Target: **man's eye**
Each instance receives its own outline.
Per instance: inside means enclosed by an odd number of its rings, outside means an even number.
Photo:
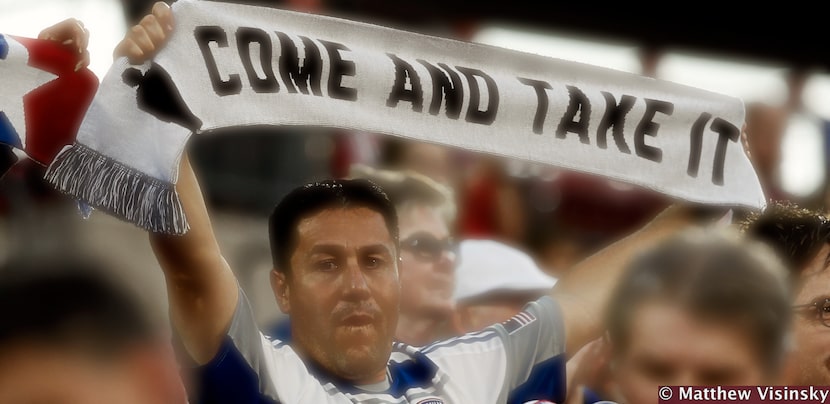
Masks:
[[[830,299],[825,299],[822,304],[817,305],[818,317],[826,326],[830,321]]]
[[[323,271],[332,271],[337,269],[338,267],[336,261],[332,260],[324,260],[326,261],[321,261],[316,263],[315,265],[315,269]]]
[[[382,258],[376,257],[367,257],[364,261],[364,266],[368,269],[377,269],[382,268],[385,262]]]

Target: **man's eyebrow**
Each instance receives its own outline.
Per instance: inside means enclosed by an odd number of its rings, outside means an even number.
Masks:
[[[344,246],[333,244],[319,244],[312,247],[306,255],[309,256],[316,254],[341,255],[345,250]]]
[[[393,256],[392,252],[386,245],[382,244],[372,244],[374,245],[365,246],[358,249],[359,252],[365,254],[383,254]]]
[[[821,271],[818,272],[822,272],[827,269],[830,265],[830,250],[828,250],[827,256],[826,256],[824,261],[824,265]]]

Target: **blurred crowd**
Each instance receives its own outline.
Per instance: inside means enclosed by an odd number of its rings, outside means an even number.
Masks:
[[[600,337],[533,373],[530,378],[544,387],[522,385],[508,401],[520,403],[540,391],[551,402],[597,402],[603,400],[635,404],[657,402],[656,387],[670,385],[830,385],[830,224],[824,215],[830,192],[825,183],[809,195],[789,195],[781,181],[782,143],[791,120],[799,117],[828,135],[827,123],[809,112],[800,99],[809,71],[794,68],[788,75],[789,96],[785,104],[755,100],[746,105],[745,145],[770,204],[764,212],[687,205],[651,190],[582,173],[389,136],[324,128],[256,128],[240,133],[193,137],[189,158],[201,186],[220,246],[250,302],[259,327],[272,338],[292,342],[292,318],[281,313],[268,280],[272,265],[267,218],[276,204],[298,186],[330,178],[370,180],[384,190],[397,215],[400,245],[400,304],[394,339],[416,348],[506,322],[563,280],[573,286],[585,267],[614,261],[620,241],[631,240],[634,253],[618,255],[625,270],[603,307],[585,310],[605,326]],[[61,403],[67,397],[118,397],[124,403],[212,402],[180,335],[169,326],[167,288],[145,233],[96,211],[84,220],[76,203],[57,193],[42,181],[44,167],[22,159],[0,181],[0,259],[0,359],[0,403]],[[476,23],[467,21],[431,28],[436,35],[470,41]],[[658,78],[661,49],[643,48],[641,74]],[[321,0],[286,0],[278,6],[306,12],[325,12]],[[657,240],[636,238],[660,219],[672,222],[671,230]],[[131,26],[150,11],[151,1],[140,7],[133,1],[124,16]],[[38,393],[43,401],[25,401]],[[607,285],[595,279],[597,289]]]

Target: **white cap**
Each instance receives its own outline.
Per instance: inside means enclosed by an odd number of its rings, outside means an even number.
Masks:
[[[502,243],[490,240],[465,240],[460,243],[459,250],[459,264],[456,269],[456,287],[453,299],[457,301],[478,297],[493,292],[537,292],[542,293],[548,290],[556,283],[556,279],[543,272],[529,255],[517,249]]]

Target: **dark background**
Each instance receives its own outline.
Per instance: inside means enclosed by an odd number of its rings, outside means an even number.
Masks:
[[[393,1],[387,0],[323,0],[326,14],[382,24],[408,30],[432,32],[434,27],[444,24],[491,22],[522,25],[533,28],[572,32],[601,39],[624,40],[657,47],[682,48],[730,57],[743,57],[796,67],[830,69],[830,57],[828,13],[820,1],[812,5],[796,2],[755,2],[745,5],[723,2],[716,3],[694,2],[666,2],[655,4],[635,4],[627,2],[604,4],[593,2],[547,2],[524,0],[494,1],[442,0]],[[147,13],[152,2],[147,0],[122,0],[130,20]],[[274,0],[248,0],[241,3],[281,6],[285,2]]]

